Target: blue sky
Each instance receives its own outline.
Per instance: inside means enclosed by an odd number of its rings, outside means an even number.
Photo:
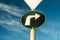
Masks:
[[[28,37],[30,37],[29,33],[30,35],[29,30],[29,29],[24,27],[21,22],[21,19],[24,14],[29,11],[30,11],[30,9],[26,4],[24,1],[25,0],[0,0],[0,40],[29,40],[30,38]],[[46,22],[45,23],[41,28],[37,28],[36,31],[36,39],[39,40],[60,40],[60,0],[43,0],[38,6],[36,9],[37,10],[44,12],[44,13],[46,16]]]

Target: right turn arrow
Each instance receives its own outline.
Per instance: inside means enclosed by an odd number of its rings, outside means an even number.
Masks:
[[[39,18],[41,16],[39,14],[35,13],[35,15],[30,15],[26,17],[25,26],[29,26],[30,24],[30,22],[31,18],[35,18],[35,20]]]

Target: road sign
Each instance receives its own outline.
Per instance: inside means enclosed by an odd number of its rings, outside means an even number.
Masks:
[[[34,10],[39,4],[40,2],[41,4],[42,0],[24,0],[31,9],[32,10]]]
[[[31,11],[26,13],[22,18],[22,23],[25,27],[30,28],[30,40],[36,40],[36,33],[35,28],[36,28],[42,25],[45,21],[45,16],[42,12],[36,11],[35,12],[35,8],[39,5],[40,2],[41,4],[42,0],[24,0],[26,3],[31,9]]]
[[[45,16],[42,12],[34,11],[29,11],[31,12],[27,12],[22,18],[22,23],[25,27],[30,28],[34,27],[35,28],[41,26],[45,21]]]

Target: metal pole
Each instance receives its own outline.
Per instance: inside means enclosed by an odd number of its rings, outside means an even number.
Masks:
[[[30,40],[36,40],[36,35],[35,28],[32,27],[30,30]]]

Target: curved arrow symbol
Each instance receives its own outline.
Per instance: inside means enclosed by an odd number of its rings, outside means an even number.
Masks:
[[[39,18],[41,16],[39,14],[35,13],[35,15],[31,15],[27,16],[25,23],[25,26],[29,26],[30,24],[30,20],[31,18],[35,18],[35,20]]]

